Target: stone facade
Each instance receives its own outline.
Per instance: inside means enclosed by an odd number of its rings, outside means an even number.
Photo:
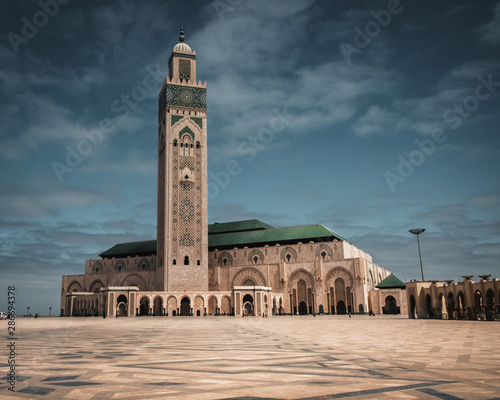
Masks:
[[[102,259],[87,261],[84,275],[62,276],[61,315],[130,316],[148,315],[177,316],[222,314],[231,315],[258,315],[332,313],[366,313],[369,308],[369,292],[389,275],[389,271],[376,265],[369,254],[349,243],[336,233],[321,225],[277,229],[255,220],[208,226],[207,212],[207,142],[206,83],[196,82],[196,54],[185,42],[181,31],[181,42],[175,46],[169,60],[169,74],[160,90],[158,124],[158,210],[157,241],[137,242],[119,244],[101,254]]]
[[[190,286],[181,291],[164,291],[158,287],[158,276],[157,255],[143,256],[86,261],[85,275],[63,275],[62,288],[61,315],[164,315],[168,316],[226,314],[241,315],[248,303],[246,311],[252,315],[332,313],[332,314],[365,313],[370,309],[379,314],[382,310],[370,305],[369,295],[373,299],[372,292],[377,293],[374,286],[388,276],[390,272],[373,263],[370,255],[356,248],[348,242],[335,239],[331,242],[282,245],[235,248],[231,250],[211,250],[208,254],[207,283],[208,291],[189,290]],[[252,297],[250,302],[244,300],[248,294]],[[345,253],[359,257],[346,258]],[[399,305],[404,300],[396,295]],[[127,301],[117,301],[123,295]],[[188,308],[182,309],[183,300]]]
[[[397,314],[408,315],[407,300],[407,294],[406,290],[396,288],[391,289],[377,289],[370,291],[369,304],[370,302],[370,310],[376,314]]]
[[[474,282],[471,276],[464,276],[464,281],[453,283],[453,281],[415,281],[407,283],[408,310],[410,318],[456,319],[483,320],[500,320],[500,279],[489,280],[490,275],[482,275],[480,282]]]
[[[252,248],[245,247],[221,251],[217,249],[210,252],[209,273],[209,290],[231,291],[238,286],[267,286],[275,292],[270,294],[270,307],[274,313],[310,314],[323,312],[327,313],[368,312],[368,291],[387,276],[389,272],[373,263],[370,255],[356,248],[346,241],[333,240],[327,243],[300,243],[283,246],[278,245]],[[241,311],[237,308],[234,314],[239,315]],[[371,281],[370,275],[376,277]]]

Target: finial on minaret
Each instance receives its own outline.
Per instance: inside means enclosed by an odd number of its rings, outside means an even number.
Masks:
[[[183,28],[181,25],[180,36],[179,38],[180,42],[184,42],[185,38],[184,37],[184,33]]]

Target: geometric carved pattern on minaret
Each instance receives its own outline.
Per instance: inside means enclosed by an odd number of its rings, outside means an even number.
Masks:
[[[174,124],[172,137],[180,137],[180,143],[173,147],[173,167],[171,172],[172,192],[172,257],[178,259],[183,255],[176,251],[180,248],[188,248],[196,259],[200,260],[202,255],[201,230],[201,206],[202,202],[201,193],[201,148],[195,145],[195,139],[201,139],[201,129],[198,124],[188,119],[183,119]],[[180,173],[187,168],[192,174],[191,180],[183,181]]]

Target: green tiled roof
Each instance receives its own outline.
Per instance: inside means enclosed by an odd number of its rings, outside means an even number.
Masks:
[[[157,253],[157,240],[150,240],[148,241],[130,242],[118,244],[98,255],[103,258],[114,258],[112,257],[120,258],[130,256],[149,256]]]
[[[308,225],[283,228],[275,228],[238,232],[215,234],[209,234],[209,250],[216,249],[223,249],[246,246],[258,247],[266,244],[270,245],[281,244],[290,244],[300,242],[306,243],[310,241],[327,241],[335,239],[344,240],[339,234],[322,225]]]
[[[208,226],[208,231],[209,235],[215,234],[246,231],[268,229],[272,229],[273,227],[258,220],[253,219],[251,220],[240,221],[221,223],[213,223]]]
[[[222,223],[216,223],[209,225],[208,245],[210,250],[216,249],[230,249],[243,246],[254,247],[279,244],[283,245],[301,242],[306,243],[310,241],[331,241],[335,239],[344,240],[339,234],[328,228],[323,225],[311,225],[280,228],[276,228],[257,220],[249,220],[245,221],[241,221]],[[157,250],[157,240],[148,240],[150,241],[130,242],[118,244],[100,254],[101,258],[121,258],[129,256],[147,256],[156,254]]]
[[[406,288],[406,285],[393,274],[391,272],[391,275],[390,275],[377,285],[376,284],[376,288],[383,289],[401,288],[404,289]]]

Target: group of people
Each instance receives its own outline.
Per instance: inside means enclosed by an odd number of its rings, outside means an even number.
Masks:
[[[0,320],[6,319],[10,319],[10,314],[8,313],[0,313]]]

